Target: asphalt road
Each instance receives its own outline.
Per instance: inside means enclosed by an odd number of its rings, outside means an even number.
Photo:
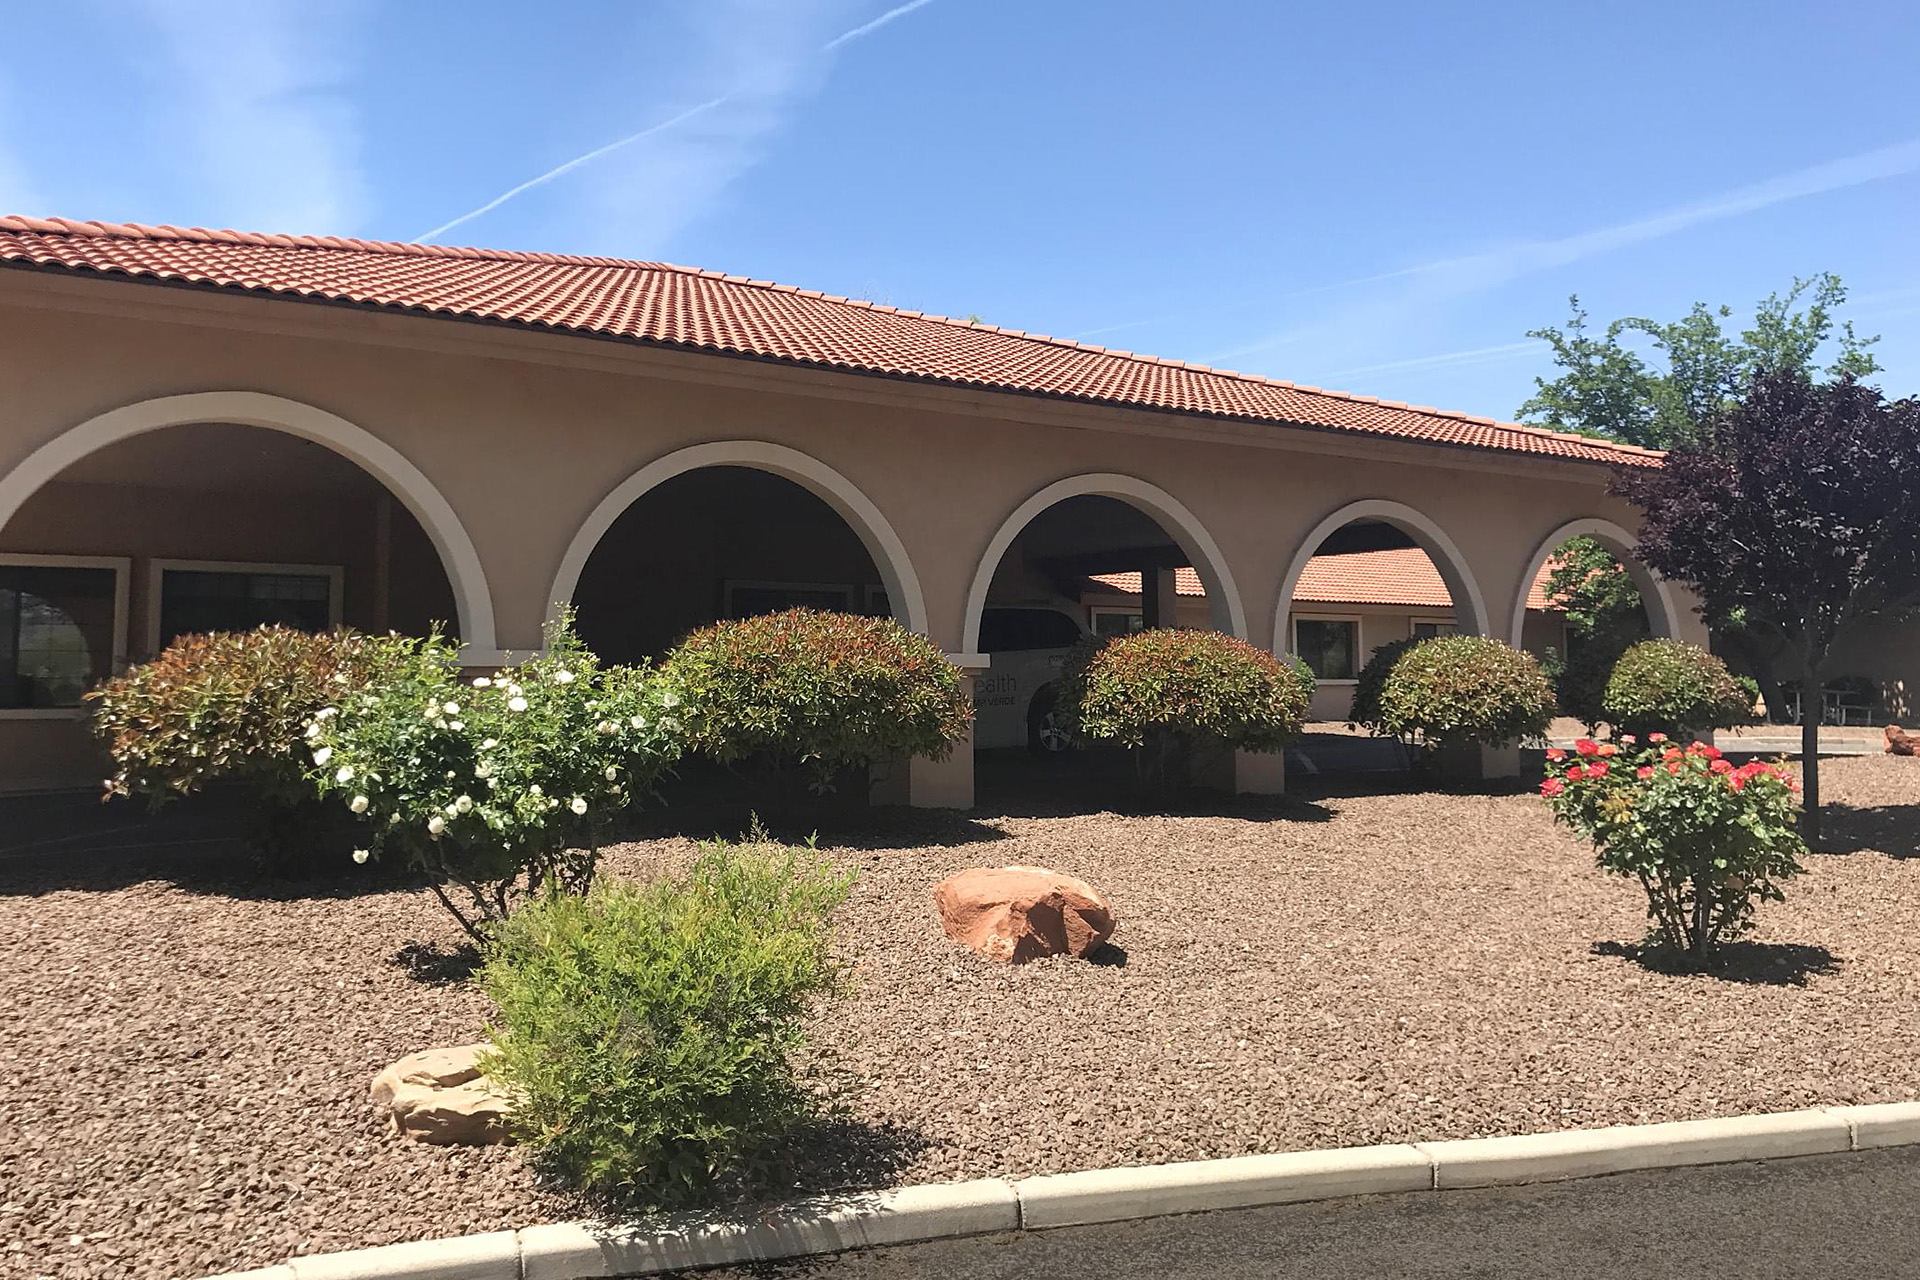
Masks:
[[[1398,1195],[905,1246],[863,1254],[699,1273],[703,1280],[919,1280],[1041,1280],[1053,1276],[1127,1280],[1372,1280],[1377,1277],[1561,1280],[1655,1276],[1677,1280],[1910,1280],[1920,1276],[1920,1149],[1910,1149],[1637,1174],[1528,1187]]]

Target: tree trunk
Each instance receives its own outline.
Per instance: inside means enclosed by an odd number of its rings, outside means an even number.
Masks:
[[[1805,669],[1801,700],[1801,743],[1803,802],[1801,825],[1802,837],[1811,845],[1818,839],[1820,832],[1819,729],[1824,710],[1824,689],[1816,666],[1810,662]]]

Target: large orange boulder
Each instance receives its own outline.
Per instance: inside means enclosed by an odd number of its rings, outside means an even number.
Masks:
[[[1890,725],[1885,730],[1885,753],[1898,756],[1914,756],[1920,753],[1920,736],[1910,734],[1897,725]]]
[[[1116,925],[1111,905],[1105,896],[1084,881],[1043,867],[1012,866],[967,870],[939,884],[933,893],[947,936],[992,959],[1018,963],[1062,953],[1084,958],[1110,938]]]
[[[509,1140],[510,1100],[491,1086],[480,1065],[482,1057],[491,1047],[485,1043],[430,1049],[401,1058],[375,1075],[369,1090],[376,1107],[390,1118],[396,1132],[422,1142],[443,1145],[485,1145]]]

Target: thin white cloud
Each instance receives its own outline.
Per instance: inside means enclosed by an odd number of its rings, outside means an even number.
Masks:
[[[1446,367],[1495,363],[1547,350],[1546,344],[1536,339],[1352,367],[1333,371],[1324,375],[1329,380],[1385,372],[1420,370],[1427,371]]]
[[[351,234],[363,216],[368,200],[356,113],[339,83],[346,61],[342,42],[360,28],[355,4],[306,0],[255,0],[238,15],[231,4],[205,0],[143,0],[141,7],[157,35],[160,58],[143,58],[143,66],[156,80],[152,121],[158,138],[188,138],[198,180],[186,205],[195,219],[266,231]]]
[[[889,10],[873,20],[842,33],[826,43],[821,51],[829,53],[845,44],[863,37],[906,15],[931,4],[934,0],[910,0],[910,2]]]
[[[1566,265],[1704,225],[1792,201],[1910,174],[1920,169],[1920,137],[1816,165],[1638,219],[1555,239],[1526,242],[1478,253],[1447,258],[1348,283],[1358,285],[1402,278],[1410,283],[1409,295],[1401,303],[1457,297],[1482,292],[1521,276]],[[1326,320],[1298,326],[1216,353],[1210,360],[1232,359],[1296,340],[1302,332],[1326,327]],[[1377,304],[1363,308],[1370,315],[1379,310]]]
[[[614,153],[651,140],[659,144],[629,174],[609,181],[600,200],[621,210],[620,233],[625,243],[655,244],[669,236],[757,158],[756,143],[782,124],[791,101],[822,78],[825,57],[934,1],[912,0],[820,43],[808,33],[807,16],[784,3],[711,4],[701,10],[706,23],[691,43],[697,80],[730,86],[695,106],[573,158],[414,238],[424,244],[509,202],[519,196]],[[697,122],[702,129],[683,139],[670,136]]]

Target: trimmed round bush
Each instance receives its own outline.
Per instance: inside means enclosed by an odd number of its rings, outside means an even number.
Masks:
[[[1544,735],[1555,712],[1555,699],[1545,674],[1535,657],[1495,640],[1478,636],[1456,635],[1431,638],[1409,648],[1394,661],[1381,686],[1376,732],[1440,746],[1474,743],[1491,746]]]
[[[1375,648],[1358,674],[1348,718],[1350,725],[1367,728],[1377,733],[1385,733],[1382,727],[1381,697],[1388,675],[1399,659],[1421,641],[1410,636]]]
[[[1314,685],[1312,674],[1296,659],[1289,663],[1234,637],[1207,630],[1152,629],[1098,643],[1085,643],[1070,656],[1061,675],[1059,704],[1081,737],[1137,748],[1163,736],[1193,744],[1212,739],[1252,751],[1277,751],[1298,735],[1307,715]]]
[[[932,642],[889,619],[798,609],[746,619],[720,622],[692,633],[663,661],[663,669],[684,695],[688,745],[721,763],[753,759],[806,766],[823,788],[838,770],[905,756],[944,758],[966,734],[973,714],[961,673]]]
[[[1620,657],[1607,681],[1603,708],[1605,719],[1616,731],[1638,735],[1659,731],[1682,737],[1746,723],[1752,719],[1754,699],[1721,659],[1699,646],[1672,639],[1656,639],[1636,644]]]
[[[587,894],[542,893],[504,923],[490,941],[480,981],[501,1012],[483,1068],[516,1099],[511,1123],[542,1169],[574,1187],[633,1209],[706,1203],[731,1190],[760,1190],[791,1153],[791,1141],[821,1110],[821,1098],[798,1063],[809,1012],[843,983],[827,922],[852,882],[812,852],[759,843],[738,847],[709,843],[688,872],[643,883],[602,880]]]

